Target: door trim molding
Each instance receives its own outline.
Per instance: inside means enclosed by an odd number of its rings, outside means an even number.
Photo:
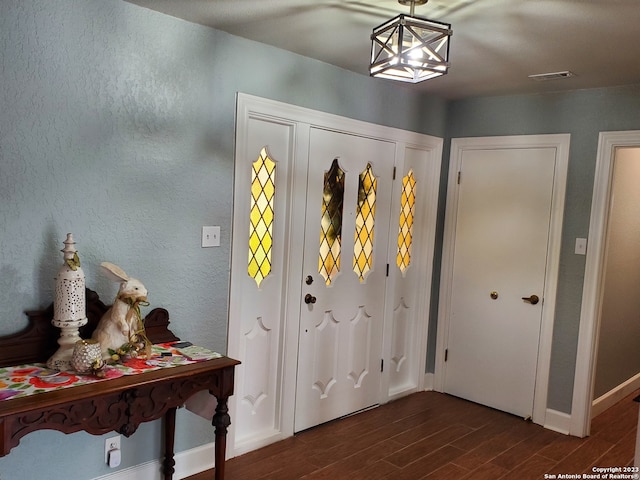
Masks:
[[[587,250],[582,298],[572,405],[572,418],[570,434],[582,437],[589,435],[591,422],[592,403],[593,399],[599,322],[599,308],[602,285],[602,272],[605,250],[606,230],[611,192],[611,183],[616,147],[640,147],[640,130],[634,131],[622,131],[600,132],[599,136],[593,194],[592,199],[589,231],[588,235],[589,243]]]
[[[533,422],[544,426],[547,410],[547,399],[558,277],[569,153],[570,134],[550,134],[548,135],[532,135],[460,138],[452,139],[451,143],[444,232],[436,350],[434,389],[441,392],[444,390],[444,354],[448,339],[450,308],[454,253],[455,229],[458,205],[457,173],[461,167],[462,155],[465,150],[517,148],[556,148],[556,159],[549,236],[548,254],[546,267],[541,326],[533,410]]]
[[[546,418],[545,422],[544,427],[548,429],[565,435],[569,434],[570,429],[571,415],[551,409],[547,409],[546,414]]]

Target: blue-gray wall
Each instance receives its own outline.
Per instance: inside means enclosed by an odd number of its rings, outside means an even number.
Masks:
[[[175,334],[221,352],[226,352],[232,200],[235,94],[239,91],[335,114],[444,137],[446,101],[418,96],[409,86],[383,82],[158,13],[118,0],[0,0],[0,335],[15,332],[26,325],[25,310],[44,308],[52,301],[54,277],[62,261],[61,249],[67,232],[73,232],[89,285],[110,304],[117,288],[98,271],[101,260],[114,262],[147,285],[151,307],[161,306],[169,309]],[[51,430],[29,433],[8,457],[0,458],[1,480],[85,480],[112,472],[103,463],[104,438],[81,433],[66,435]],[[145,423],[131,439],[123,439],[123,468],[159,458],[161,447],[160,422]],[[207,421],[183,410],[178,412],[177,452],[213,441],[213,430]],[[202,225],[221,225],[221,248],[200,249],[200,230]]]
[[[235,94],[239,91],[335,114],[446,138],[444,159],[448,159],[448,138],[472,136],[555,133],[572,133],[557,314],[554,333],[549,407],[566,413],[570,410],[585,257],[573,255],[574,238],[587,236],[598,131],[640,129],[640,86],[555,94],[475,98],[450,102],[416,94],[409,86],[380,81],[144,9],[119,0],[0,0],[0,334],[12,333],[26,325],[23,310],[46,307],[52,300],[53,279],[62,259],[60,251],[66,232],[74,232],[89,286],[97,290],[108,304],[117,290],[97,269],[102,260],[112,261],[147,284],[152,305],[169,309],[176,334],[222,352],[226,351],[233,163]],[[4,480],[63,479],[84,480],[112,472],[102,463],[103,438],[81,433],[70,435],[45,430],[27,435],[9,456],[0,459],[0,477]],[[124,440],[123,468],[159,458],[161,449],[159,421],[143,425],[133,437]],[[208,422],[181,410],[178,419],[177,451],[211,442],[214,434]],[[220,248],[200,249],[201,225],[221,225],[223,242]],[[447,168],[444,160],[441,182],[440,227],[442,231]],[[436,298],[432,310],[430,342],[435,342]],[[435,349],[429,348],[431,369]]]

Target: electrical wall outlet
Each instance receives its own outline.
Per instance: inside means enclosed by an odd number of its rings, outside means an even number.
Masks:
[[[109,451],[115,449],[120,450],[121,446],[121,435],[112,437],[105,439],[104,459],[105,463],[109,464]]]

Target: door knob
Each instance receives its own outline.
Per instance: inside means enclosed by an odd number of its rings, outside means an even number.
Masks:
[[[526,301],[534,305],[538,303],[540,299],[539,298],[537,295],[532,295],[529,297],[522,297],[522,300]]]
[[[308,294],[305,295],[304,300],[306,304],[315,304],[316,302],[316,297],[308,293]]]

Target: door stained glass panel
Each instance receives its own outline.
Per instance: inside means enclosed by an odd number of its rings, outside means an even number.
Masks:
[[[359,175],[358,202],[356,210],[353,267],[355,273],[359,276],[360,282],[363,282],[367,273],[371,270],[373,261],[373,248],[377,181],[372,170],[371,164],[367,164],[366,169]]]
[[[413,227],[415,210],[416,192],[416,182],[413,171],[411,169],[403,179],[402,184],[401,206],[399,222],[397,261],[398,268],[404,273],[411,263],[411,255],[413,235]]]
[[[345,180],[345,172],[339,167],[338,158],[334,159],[330,168],[324,175],[323,198],[322,202],[319,257],[319,272],[325,280],[326,285],[330,285],[335,276],[340,270],[341,242],[341,236]]]
[[[272,263],[272,251],[275,189],[276,164],[268,155],[266,148],[262,148],[258,158],[252,165],[250,213],[248,268],[248,275],[255,280],[258,287],[271,271]]]

